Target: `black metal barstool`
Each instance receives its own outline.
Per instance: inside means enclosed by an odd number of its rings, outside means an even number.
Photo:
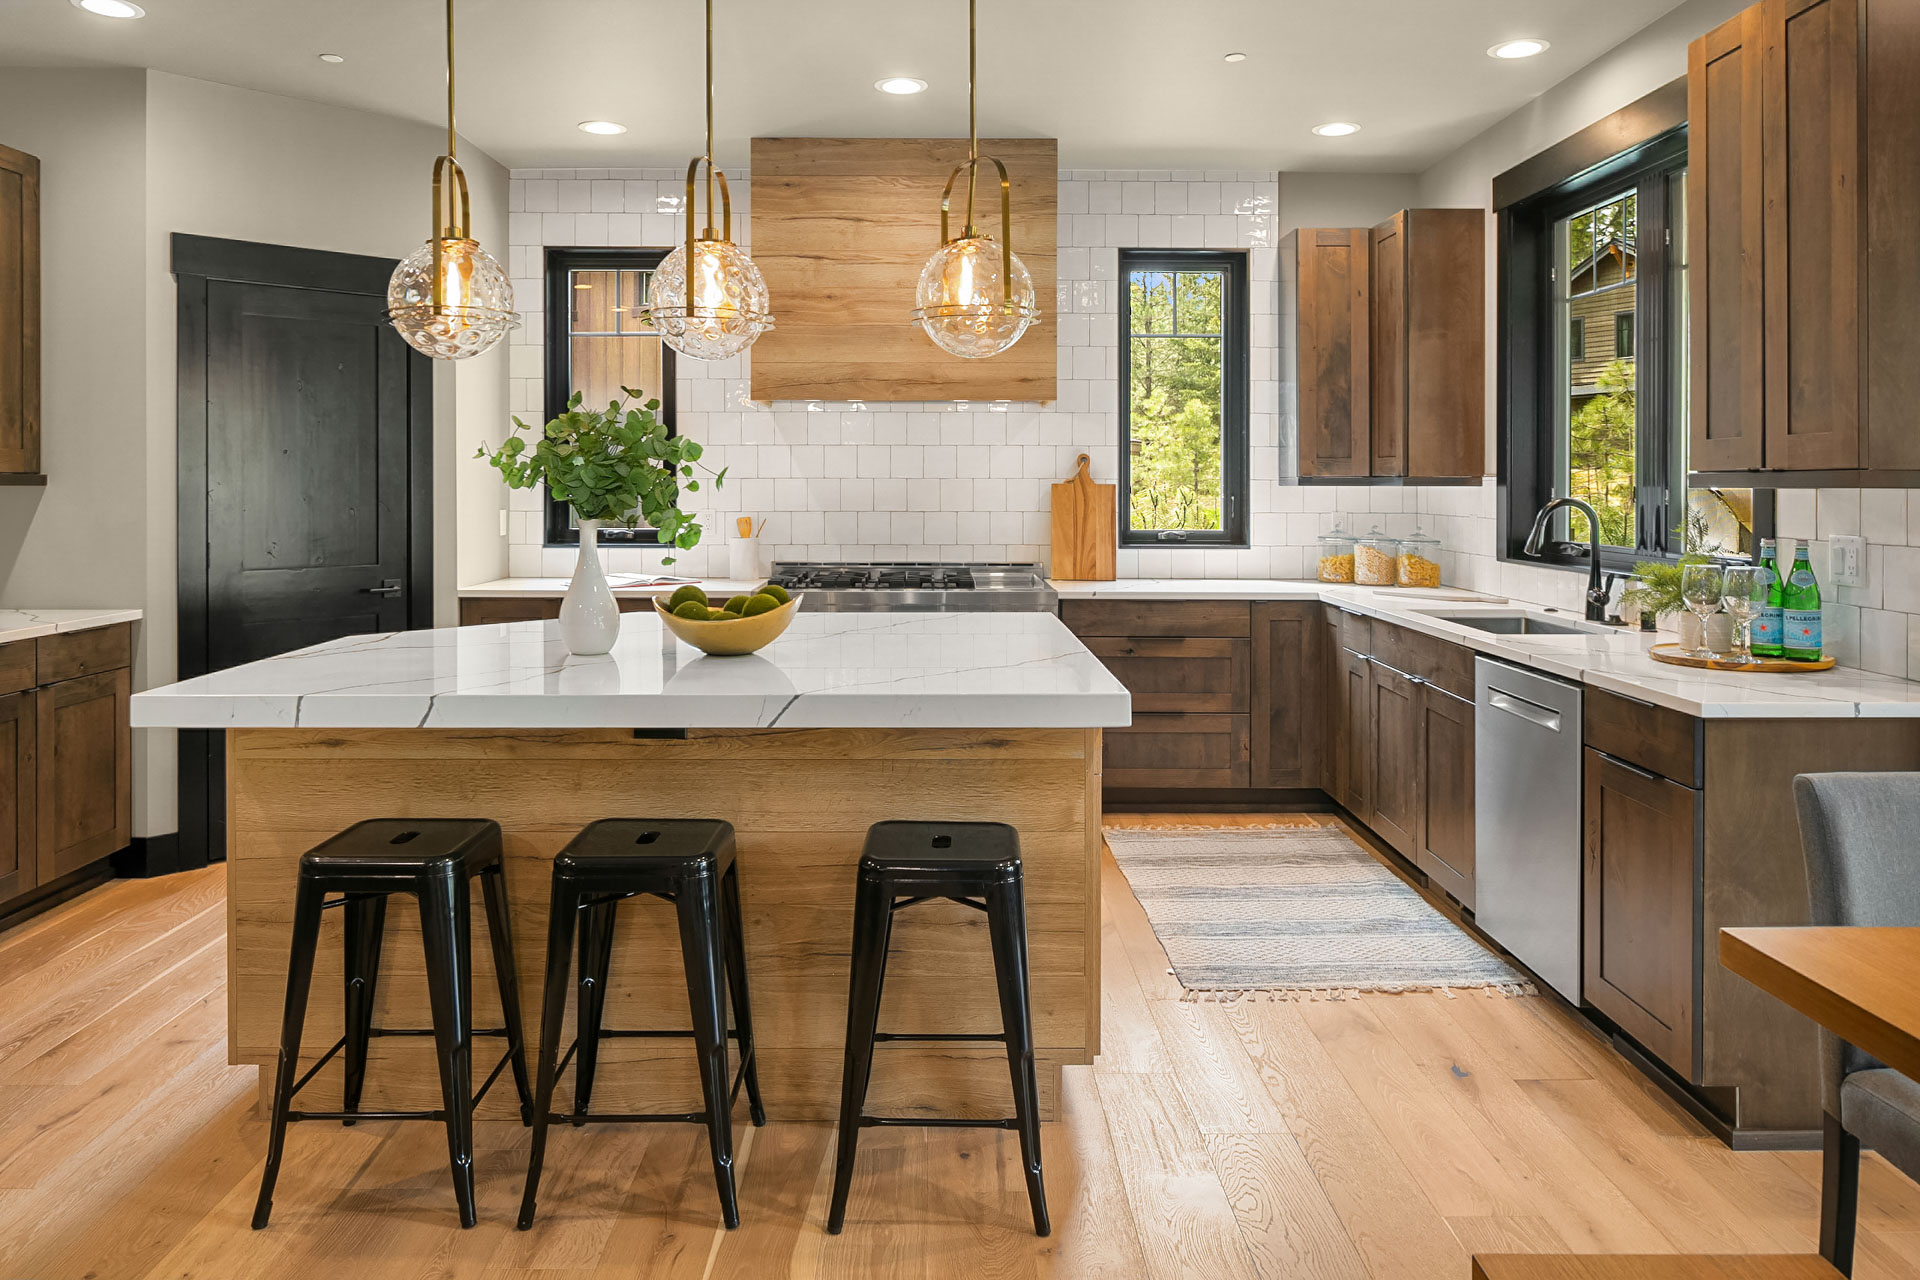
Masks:
[[[705,1123],[725,1225],[733,1229],[739,1222],[731,1140],[730,1111],[744,1081],[753,1125],[766,1123],[757,1074],[746,970],[733,828],[727,822],[710,820],[614,819],[591,823],[555,857],[532,1147],[518,1226],[532,1227],[549,1122]],[[676,905],[692,1020],[691,1030],[607,1030],[603,1024],[616,903],[640,895],[653,895]],[[591,1114],[588,1110],[600,1041],[615,1038],[692,1038],[698,1053],[704,1108],[700,1112]],[[559,1058],[559,1044],[576,937],[579,956],[575,1042]],[[555,1080],[577,1053],[574,1107],[571,1115],[551,1112]],[[727,1042],[730,1035],[739,1042],[740,1069],[729,1082]],[[722,979],[733,1008],[735,1030],[729,1033]]]
[[[288,977],[267,1158],[252,1224],[256,1230],[267,1226],[289,1121],[327,1119],[440,1120],[445,1122],[454,1188],[463,1228],[475,1225],[472,1110],[509,1063],[513,1069],[523,1123],[531,1121],[531,1099],[525,1062],[498,823],[480,819],[384,819],[359,822],[301,856],[298,871]],[[418,901],[432,1019],[431,1029],[375,1028],[372,1019],[388,895],[411,894]],[[369,1041],[376,1037],[428,1035],[435,1039],[443,1107],[423,1112],[367,1112],[360,1109]],[[345,907],[345,1032],[297,1081],[300,1044],[323,910]],[[475,1032],[472,1027],[470,885],[476,874],[481,881],[505,1027]],[[339,1112],[292,1111],[291,1100],[335,1054],[345,1051],[344,1108]],[[476,1094],[472,1089],[472,1040],[475,1036],[506,1037],[508,1049]]]
[[[857,881],[845,1059],[835,1178],[827,1231],[837,1234],[843,1229],[860,1128],[879,1126],[983,1127],[1017,1129],[1036,1235],[1051,1233],[1042,1178],[1038,1104],[1030,1010],[1022,867],[1016,830],[1002,823],[888,821],[869,828]],[[1003,1027],[1001,1034],[911,1034],[878,1032],[877,1027],[893,913],[933,899],[949,899],[987,914]],[[864,1111],[876,1042],[899,1041],[1004,1041],[1010,1070],[1015,1116],[1009,1119],[981,1120],[869,1116]]]

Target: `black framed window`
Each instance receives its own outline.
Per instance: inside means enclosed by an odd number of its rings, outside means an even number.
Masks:
[[[669,251],[661,249],[548,249],[546,258],[545,409],[548,421],[566,411],[570,395],[579,391],[587,404],[601,405],[621,399],[623,386],[642,392],[641,399],[659,399],[658,415],[671,434],[675,432],[675,356],[643,318],[652,271]],[[546,545],[578,545],[578,532],[570,506],[544,495]],[[657,532],[645,527],[629,530],[616,526],[600,530],[601,543],[657,546]]]
[[[1528,562],[1521,549],[1537,511],[1552,498],[1571,495],[1592,505],[1599,516],[1602,564],[1619,571],[1642,559],[1673,559],[1689,549],[1726,557],[1750,557],[1772,527],[1771,491],[1687,488],[1688,358],[1686,226],[1687,132],[1682,125],[1502,209],[1500,230],[1500,558]],[[1584,514],[1563,511],[1556,516],[1547,561],[1585,566],[1588,531]]]
[[[1121,250],[1119,254],[1120,538],[1122,545],[1190,544],[1239,547],[1247,544],[1249,351],[1246,253],[1196,250]]]

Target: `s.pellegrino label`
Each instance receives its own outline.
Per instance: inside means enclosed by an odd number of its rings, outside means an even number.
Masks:
[[[1778,565],[1776,540],[1771,538],[1762,539],[1758,576],[1765,582],[1765,601],[1751,621],[1751,649],[1756,656],[1778,658],[1783,655],[1783,585]]]
[[[1810,564],[1808,546],[1803,542],[1797,548],[1792,568],[1782,589],[1782,640],[1783,656],[1790,661],[1818,662],[1823,654],[1821,595]]]

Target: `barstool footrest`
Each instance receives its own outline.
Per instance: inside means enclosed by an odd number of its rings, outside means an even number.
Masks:
[[[1005,1043],[1006,1033],[893,1033],[875,1032],[871,1038],[876,1042],[918,1041],[931,1042],[982,1042]]]
[[[859,1119],[860,1127],[986,1128],[1011,1130],[1020,1127],[1018,1118],[978,1120],[961,1118],[882,1117],[862,1115]]]
[[[446,1113],[442,1110],[429,1112],[370,1112],[362,1111],[316,1112],[311,1111],[289,1112],[288,1120],[309,1119],[409,1119],[446,1120]],[[298,1095],[322,1068],[345,1047],[346,1039],[343,1034],[296,1083],[288,1094],[289,1100]],[[513,1051],[510,1046],[472,1098],[472,1105],[477,1106],[501,1073],[512,1061]],[[431,1031],[398,1030],[394,1031],[373,1030],[369,1036],[390,1035],[432,1035]],[[496,1031],[474,1031],[473,1036],[503,1036],[509,1033],[503,1029]]]
[[[708,1120],[708,1112],[704,1111],[693,1113],[549,1113],[549,1123],[565,1123],[576,1127],[587,1122],[618,1123],[661,1123],[684,1122],[705,1124]],[[757,1051],[757,1046],[745,1053],[731,1083],[728,1096],[729,1112],[735,1104]],[[577,1046],[577,1040],[556,1068],[555,1077],[562,1075]]]

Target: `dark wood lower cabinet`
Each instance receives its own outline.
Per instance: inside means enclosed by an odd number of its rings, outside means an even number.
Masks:
[[[35,694],[30,690],[0,697],[0,904],[27,893],[39,883],[36,810],[38,779],[35,763],[36,717]]]
[[[1372,662],[1369,691],[1372,732],[1372,769],[1371,816],[1367,824],[1400,853],[1410,858],[1415,854],[1419,814],[1421,758],[1421,689],[1408,675],[1379,662]]]
[[[1584,783],[1583,985],[1586,1001],[1688,1081],[1700,1082],[1695,1029],[1699,966],[1702,809],[1702,792],[1587,747]]]
[[[125,667],[41,687],[37,692],[39,868],[43,884],[112,855],[128,845],[131,835],[131,731],[129,724],[130,671]]]
[[[1475,904],[1475,705],[1428,682],[1420,688],[1420,754],[1418,819],[1414,862],[1436,885],[1471,910]]]
[[[1371,823],[1373,816],[1373,768],[1372,665],[1368,657],[1343,648],[1338,656],[1340,713],[1335,749],[1340,758],[1337,801],[1362,822]]]
[[[1249,703],[1248,640],[1223,637],[1087,637],[1082,641],[1129,690],[1135,713],[1204,713],[1237,714],[1247,712]]]
[[[1257,603],[1252,607],[1251,772],[1253,786],[1280,789],[1305,789],[1321,787],[1326,733],[1323,722],[1326,687],[1321,649],[1325,641],[1322,607],[1316,602]]]
[[[1130,728],[1105,730],[1103,780],[1105,787],[1124,789],[1203,788],[1246,788],[1249,784],[1249,716],[1242,714],[1171,714],[1137,713]]]
[[[461,626],[541,620],[554,620],[559,618],[561,596],[540,596],[536,597],[465,597],[460,600],[460,622]],[[641,611],[651,608],[651,597],[615,596],[621,613]]]

